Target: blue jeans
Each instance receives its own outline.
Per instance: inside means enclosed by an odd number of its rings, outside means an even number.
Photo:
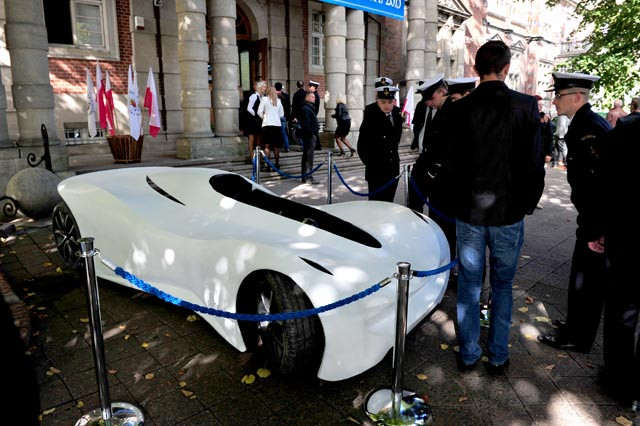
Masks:
[[[287,128],[287,121],[285,117],[280,117],[281,127],[282,136],[283,140],[283,147],[287,152],[289,149],[289,142]]]
[[[458,337],[462,361],[466,364],[472,364],[482,356],[482,350],[478,343],[480,334],[480,310],[479,305],[486,248],[489,247],[490,257],[491,310],[488,346],[489,362],[495,365],[502,365],[508,359],[508,342],[513,304],[512,293],[512,285],[524,237],[524,220],[505,226],[491,226],[473,225],[457,220],[456,225],[457,247],[460,260],[458,282],[457,315],[459,330]]]

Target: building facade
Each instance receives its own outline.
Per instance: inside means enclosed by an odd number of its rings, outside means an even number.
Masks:
[[[47,126],[55,171],[68,169],[69,156],[77,152],[109,152],[102,131],[95,139],[87,136],[86,68],[95,79],[95,65],[99,60],[103,75],[108,71],[115,96],[117,132],[128,133],[127,102],[127,67],[132,64],[137,73],[140,92],[143,97],[148,70],[153,69],[158,91],[162,130],[156,139],[145,138],[145,149],[173,151],[178,158],[235,158],[246,154],[246,141],[239,127],[239,106],[244,92],[251,91],[254,80],[265,79],[270,85],[280,81],[291,95],[298,80],[320,82],[321,110],[319,115],[327,134],[337,126],[331,117],[338,94],[346,94],[355,140],[365,104],[374,102],[373,79],[382,74],[399,83],[402,95],[416,82],[442,72],[448,77],[473,76],[473,57],[478,46],[490,39],[500,38],[512,47],[513,59],[508,86],[535,95],[548,85],[552,68],[576,22],[569,18],[575,3],[563,1],[550,11],[543,0],[512,2],[497,0],[412,0],[405,5],[405,20],[394,19],[336,5],[307,0],[0,0],[0,75],[0,190],[11,176],[26,166],[26,152],[41,153],[40,125]]]

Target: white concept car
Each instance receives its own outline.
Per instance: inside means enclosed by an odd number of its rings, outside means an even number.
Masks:
[[[54,209],[53,230],[60,254],[69,266],[78,266],[79,237],[95,237],[95,247],[113,263],[168,294],[202,306],[238,313],[272,313],[294,311],[323,306],[355,294],[394,274],[398,262],[411,262],[411,270],[431,270],[449,263],[449,247],[443,232],[431,219],[402,206],[386,202],[358,201],[313,207],[283,198],[239,175],[215,169],[195,168],[139,167],[84,174],[61,181],[58,189],[64,201]],[[396,282],[394,278],[391,283],[369,296],[340,308],[302,319],[260,323],[230,320],[206,314],[201,315],[223,338],[240,351],[265,349],[274,368],[286,373],[311,370],[324,380],[335,381],[352,377],[377,364],[394,344],[396,296]],[[444,297],[449,271],[434,276],[411,279],[408,312],[408,328],[414,328]],[[100,263],[96,262],[97,276],[129,287],[133,286]]]

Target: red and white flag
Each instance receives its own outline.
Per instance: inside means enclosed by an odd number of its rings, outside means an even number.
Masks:
[[[94,87],[90,71],[86,67],[86,74],[87,96],[87,112],[88,132],[90,137],[95,137],[97,133],[96,124],[96,119],[95,115],[96,109],[95,94]]]
[[[394,106],[400,107],[400,102],[399,91],[398,89],[395,93],[394,100]],[[398,87],[397,85],[396,87]]]
[[[152,137],[156,137],[161,129],[160,113],[158,107],[157,93],[152,69],[150,66],[148,77],[146,90],[145,94],[144,105],[148,110],[150,115],[149,122],[149,132]]]
[[[107,117],[106,115],[108,131],[111,136],[115,135],[115,110],[113,97],[113,93],[110,82],[109,72],[106,70],[105,94]]]
[[[141,112],[139,106],[139,98],[137,81],[135,73],[132,69],[132,65],[129,65],[128,72],[128,106],[129,120],[130,134],[135,140],[139,139],[141,131]]]
[[[106,101],[104,85],[103,86],[101,69],[98,61],[96,64],[96,74],[97,96],[97,100],[100,126],[103,130],[107,128],[107,116]]]
[[[414,110],[414,89],[412,84],[408,90],[404,105],[403,106],[402,111],[405,115],[405,121],[408,126],[410,126],[413,118]]]

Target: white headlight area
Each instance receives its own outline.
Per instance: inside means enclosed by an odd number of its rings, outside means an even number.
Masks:
[[[310,225],[304,224],[298,228],[298,234],[303,237],[308,237],[312,236],[316,233],[317,229],[316,227]]]
[[[220,201],[220,207],[224,209],[230,209],[232,208],[236,205],[237,201],[232,198],[226,197],[222,197]]]
[[[171,249],[165,249],[164,256],[164,260],[165,264],[169,266],[173,264],[175,260],[175,251]]]

